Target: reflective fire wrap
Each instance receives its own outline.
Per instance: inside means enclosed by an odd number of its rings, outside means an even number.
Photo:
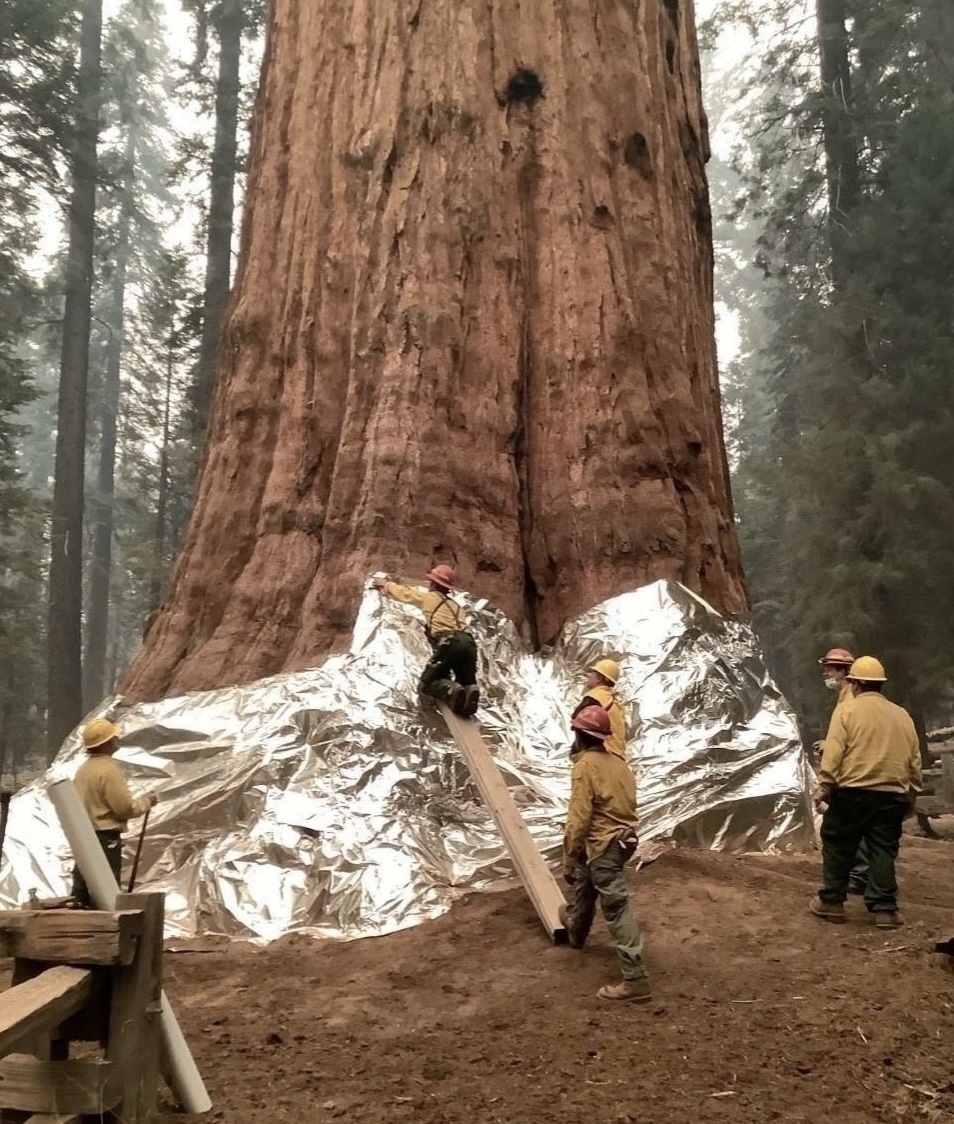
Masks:
[[[437,712],[417,697],[416,682],[429,650],[416,612],[368,590],[359,609],[350,654],[330,658],[318,668],[248,684],[126,708],[115,698],[100,708],[124,728],[120,758],[134,793],[155,789],[161,800],[151,815],[138,888],[166,891],[169,935],[214,933],[270,940],[295,929],[344,939],[386,933],[443,913],[460,893],[512,883],[511,861]],[[532,654],[503,615],[486,602],[462,597],[481,650],[481,729],[545,858],[558,861],[569,783],[569,713],[582,695],[586,667],[608,655],[622,665],[618,693],[627,706],[629,760],[637,772],[642,845],[659,840],[725,850],[803,849],[811,844],[810,777],[791,712],[767,674],[751,627],[724,619],[679,584],[659,582],[600,604],[569,624],[553,648]],[[69,852],[41,779],[13,798],[0,879],[0,900],[8,906],[68,892]],[[53,776],[72,775],[83,755],[78,732],[69,739],[50,771]],[[131,822],[126,840],[129,862],[138,822]]]

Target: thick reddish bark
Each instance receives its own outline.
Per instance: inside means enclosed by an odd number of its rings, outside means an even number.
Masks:
[[[611,595],[659,577],[679,579],[729,613],[746,609],[721,428],[713,333],[710,218],[703,164],[707,145],[692,10],[673,0],[535,0],[517,5],[510,0],[330,0],[319,5],[273,0],[255,130],[243,246],[195,509],[166,601],[124,686],[133,697],[218,685],[308,665],[348,639],[364,576],[379,567],[414,575],[439,558],[455,563],[463,584],[495,601],[539,640],[550,640],[567,617]]]

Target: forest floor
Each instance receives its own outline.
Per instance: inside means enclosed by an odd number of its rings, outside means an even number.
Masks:
[[[905,841],[900,867],[904,928],[887,934],[872,928],[857,897],[850,900],[851,923],[835,927],[811,917],[806,910],[820,874],[818,855],[733,857],[694,851],[670,852],[632,878],[654,992],[650,1006],[605,1003],[594,992],[616,976],[615,958],[600,920],[585,952],[550,947],[522,891],[470,895],[439,920],[383,938],[341,943],[291,936],[262,949],[248,944],[178,943],[166,957],[166,986],[215,1103],[211,1120],[228,1124],[309,1124],[313,1121],[573,1124],[624,1121],[652,1124],[800,1122],[954,1121],[954,971],[949,957],[931,952],[935,940],[954,938],[954,843],[910,836]],[[159,1119],[168,1124],[182,1118],[165,1108]]]

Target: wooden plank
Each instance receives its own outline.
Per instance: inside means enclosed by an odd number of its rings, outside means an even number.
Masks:
[[[40,911],[0,913],[0,954],[26,959],[69,964],[111,965],[131,963],[142,924],[142,916],[135,911],[44,910]]]
[[[511,856],[518,874],[550,939],[558,945],[566,942],[566,932],[560,920],[558,911],[565,899],[553,875],[534,843],[505,782],[498,769],[474,722],[455,715],[445,705],[439,705],[440,711],[488,808],[491,812]]]
[[[147,1124],[155,1110],[159,1085],[161,1028],[160,1024],[164,909],[164,894],[158,893],[118,894],[117,908],[140,911],[143,921],[137,956],[131,965],[115,970],[106,1057],[115,1064],[121,1083],[121,1093],[116,1115],[125,1124]]]
[[[92,984],[89,970],[57,965],[32,979],[0,994],[0,1058],[8,1054],[25,1040],[60,1023],[81,1008],[89,996]]]
[[[81,1124],[81,1116],[77,1114],[71,1114],[67,1115],[59,1114],[37,1114],[29,1117],[23,1124]]]
[[[108,1112],[118,1103],[119,1085],[114,1066],[106,1060],[42,1061],[27,1055],[13,1054],[0,1061],[0,1108],[40,1114],[90,1115]]]
[[[954,803],[937,796],[926,796],[917,798],[916,811],[919,816],[941,816],[954,814]]]
[[[56,1037],[71,1041],[87,1041],[105,1044],[108,1028],[109,999],[111,992],[111,967],[94,966],[90,969],[91,979],[91,989],[82,1008],[59,1024],[55,1029]],[[16,986],[34,978],[57,965],[50,962],[16,958],[13,963],[12,985]],[[47,1029],[30,1038],[26,1039],[16,1047],[17,1052],[31,1054],[42,1059],[53,1060],[49,1051],[51,1043],[51,1028]]]

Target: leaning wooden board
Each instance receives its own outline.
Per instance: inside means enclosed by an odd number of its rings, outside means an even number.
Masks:
[[[491,812],[511,856],[518,874],[550,939],[556,944],[566,943],[566,932],[559,918],[559,908],[564,902],[564,897],[553,875],[533,841],[508,788],[474,722],[455,715],[442,704],[439,709],[484,801]]]

